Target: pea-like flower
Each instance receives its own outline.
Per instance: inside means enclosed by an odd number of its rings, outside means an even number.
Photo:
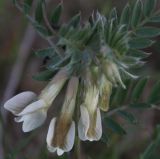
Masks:
[[[22,128],[24,132],[28,132],[42,125],[44,122],[47,116],[47,111],[48,109],[51,105],[53,101],[59,93],[61,90],[68,77],[68,74],[66,68],[63,68],[63,69],[59,71],[44,89],[38,97],[35,93],[34,93],[30,91],[23,92],[15,96],[10,99],[4,104],[4,108],[11,112],[16,116],[15,119],[16,122],[23,122],[23,124]]]
[[[100,139],[102,135],[102,131],[101,118],[100,110],[97,105],[98,105],[99,93],[99,91],[95,85],[91,85],[87,87],[87,89],[84,103],[80,106],[80,119],[78,125],[78,130],[79,138],[84,141],[87,140],[91,141],[98,140]]]
[[[47,141],[47,145],[50,152],[55,152],[56,150],[58,155],[62,155],[65,152],[67,152],[71,150],[74,144],[75,132],[75,123],[72,119],[73,114],[75,106],[76,98],[78,87],[78,78],[76,77],[71,77],[68,84],[66,93],[64,101],[61,112],[59,116],[52,119],[50,123],[46,141]]]

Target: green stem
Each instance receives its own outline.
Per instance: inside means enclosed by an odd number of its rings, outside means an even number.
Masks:
[[[81,145],[79,137],[77,135],[76,139],[75,150],[74,154],[73,159],[81,159]]]

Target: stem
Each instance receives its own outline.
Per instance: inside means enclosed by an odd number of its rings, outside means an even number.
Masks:
[[[118,112],[119,111],[125,110],[130,108],[128,107],[130,106],[123,106],[112,110],[107,113],[107,116],[111,116]]]
[[[107,116],[112,116],[113,115],[119,111],[120,111],[128,109],[133,108],[135,107],[131,107],[126,105],[127,106],[121,106],[123,107],[116,108],[108,112],[106,116],[103,117],[105,118]],[[160,107],[157,106],[153,104],[152,103],[150,108],[147,109],[155,110],[159,110],[160,112]]]
[[[76,159],[81,159],[81,143],[79,137],[77,135],[75,147],[75,152],[73,158]]]

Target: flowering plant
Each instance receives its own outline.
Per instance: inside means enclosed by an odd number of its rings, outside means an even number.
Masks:
[[[85,23],[82,23],[80,13],[76,14],[67,24],[61,24],[60,19],[63,8],[63,2],[54,7],[52,15],[47,14],[47,5],[45,0],[38,0],[35,4],[36,6],[35,13],[32,9],[33,0],[26,0],[22,1],[14,0],[15,6],[25,14],[40,35],[51,45],[47,48],[36,51],[38,57],[49,59],[44,70],[33,78],[41,81],[49,81],[48,85],[43,89],[39,96],[34,93],[29,91],[21,93],[8,100],[3,106],[16,116],[15,122],[23,122],[23,131],[28,132],[42,125],[47,117],[47,110],[51,107],[53,102],[62,89],[66,89],[66,91],[62,107],[59,114],[51,120],[46,140],[48,149],[51,153],[56,151],[59,156],[71,150],[74,146],[75,136],[79,136],[79,139],[83,141],[96,141],[104,138],[102,119],[104,124],[120,134],[125,134],[125,131],[118,122],[115,121],[110,117],[116,112],[130,122],[134,124],[135,118],[131,113],[124,111],[128,108],[137,106],[158,109],[160,108],[155,105],[159,103],[159,95],[157,90],[160,86],[159,81],[152,90],[147,101],[141,102],[140,97],[149,78],[142,77],[141,72],[141,68],[145,63],[144,59],[150,55],[142,50],[153,45],[152,39],[160,34],[160,29],[152,26],[153,23],[160,22],[160,11],[155,11],[156,0],[147,0],[143,3],[139,0],[134,4],[127,4],[119,17],[115,8],[111,10],[108,16],[103,15],[97,11],[93,13]],[[128,92],[130,101],[129,104],[124,106],[124,102]],[[127,90],[132,85],[132,92]],[[123,105],[120,107],[115,107],[115,105]],[[35,17],[31,16],[33,11]],[[78,116],[75,118],[74,113]],[[64,87],[67,83],[67,88]]]

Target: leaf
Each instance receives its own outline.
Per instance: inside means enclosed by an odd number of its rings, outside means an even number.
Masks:
[[[148,78],[144,78],[144,79],[139,80],[133,90],[131,97],[133,101],[138,101],[138,100],[142,94],[143,91],[148,80]]]
[[[151,55],[151,53],[147,53],[141,50],[140,50],[133,49],[129,50],[129,55],[131,55],[138,58],[146,58]]]
[[[47,56],[51,57],[55,55],[55,52],[53,48],[44,48],[46,49],[42,49],[35,52],[36,56],[43,58]]]
[[[98,49],[99,44],[98,46],[99,42],[98,44],[99,41],[99,37],[97,33],[97,25],[98,27],[97,23],[91,28],[93,29],[89,29],[91,30],[87,32],[89,33],[86,33],[85,37],[83,39],[84,44],[89,46],[96,50],[96,47]],[[98,45],[95,45],[96,44]]]
[[[58,22],[59,22],[62,11],[62,3],[59,3],[53,11],[52,14],[51,18],[51,22],[54,24],[58,24]]]
[[[106,126],[112,130],[114,132],[119,134],[120,135],[125,135],[126,133],[126,132],[121,126],[121,125],[112,119],[107,117],[106,119],[105,117],[105,122]]]
[[[121,16],[120,20],[120,24],[129,24],[130,18],[129,14],[130,16],[130,7],[128,3],[123,10]]]
[[[25,14],[28,14],[31,8],[31,7],[33,0],[25,0],[24,2],[23,9]]]
[[[79,12],[78,14],[73,17],[70,21],[68,25],[69,26],[73,26],[75,28],[79,25],[81,16]]]
[[[111,40],[114,27],[113,28],[114,24],[114,20],[112,19],[108,24],[108,25],[105,31],[105,36],[107,43],[110,43],[110,39]]]
[[[139,58],[132,56],[125,56],[122,60],[122,62],[128,64],[128,65],[132,65],[136,64],[140,62],[140,58]]]
[[[46,67],[50,70],[53,71],[57,69],[65,63],[67,62],[65,61],[69,62],[68,61],[70,57],[71,56],[66,55],[62,60],[59,56],[57,56],[53,58],[52,57],[50,64]]]
[[[157,1],[158,0],[146,0],[146,2],[144,4],[144,15],[148,17],[149,16],[150,16],[155,8]]]
[[[154,43],[153,41],[145,38],[133,38],[129,43],[130,48],[135,49],[142,49],[146,48],[150,46]]]
[[[135,108],[141,108],[142,109],[151,108],[151,104],[147,103],[132,103],[128,106]]]
[[[159,28],[151,27],[141,27],[143,28],[139,28],[136,30],[136,34],[139,36],[144,37],[155,37],[159,35],[160,35],[160,29]]]
[[[41,22],[43,18],[43,14],[42,7],[43,0],[38,0],[35,12],[35,19],[38,23],[42,23]]]
[[[60,26],[59,34],[63,37],[67,34],[68,30],[68,28],[65,23],[64,26],[63,24],[61,28]]]
[[[157,132],[154,133],[157,133],[155,139],[148,145],[146,149],[143,153],[143,154],[140,155],[140,159],[150,159],[155,157],[152,157],[153,155],[154,154],[156,153],[156,148],[158,153],[158,148],[160,144],[160,125],[158,125],[156,129]],[[156,157],[158,154],[157,152],[157,154]]]
[[[116,90],[116,91],[113,98],[112,97],[111,104],[112,106],[116,106],[122,103],[122,101],[123,103],[126,97],[127,93],[126,89],[124,89],[120,87],[117,89]]]
[[[123,110],[119,111],[118,112],[119,115],[130,123],[133,124],[137,124],[137,120],[136,119],[133,115],[133,114],[126,111],[121,111]]]
[[[119,20],[118,19],[117,15],[117,11],[116,8],[113,8],[110,13],[109,16],[110,21],[112,19],[115,21]]]
[[[127,90],[127,89],[124,89],[121,87],[117,88],[116,89],[114,95],[112,93],[111,103],[110,101],[111,105],[112,105],[116,106],[121,104],[124,103],[127,96],[128,91]],[[128,88],[129,86],[131,81],[130,80],[126,80],[125,83],[126,87]]]
[[[160,14],[159,16],[155,16],[150,19],[150,22],[160,22]]]
[[[122,76],[124,76],[124,78],[129,79],[137,79],[138,77],[138,76],[131,73],[127,71],[123,68],[121,66],[120,70],[122,71]]]
[[[120,25],[122,26],[118,26],[120,27],[111,34],[113,34],[111,39],[110,42],[110,46],[112,47],[116,47],[119,42],[121,41],[122,44],[123,42],[124,41],[124,44],[127,39],[127,38],[126,36],[124,40],[124,34],[123,31],[126,27],[125,25]]]
[[[46,71],[43,71],[37,74],[38,75],[33,75],[33,79],[40,81],[47,81],[51,79],[55,73],[55,72],[48,70],[44,70]]]
[[[138,25],[141,19],[142,13],[141,15],[142,8],[142,4],[141,0],[137,0],[134,6],[131,18],[131,26],[134,28]]]
[[[160,100],[160,81],[158,81],[153,87],[153,88],[148,98],[148,102],[150,103],[154,103]]]
[[[48,30],[43,26],[37,23],[33,23],[33,25],[37,31],[41,34],[45,36],[46,36],[50,35],[48,34]]]

